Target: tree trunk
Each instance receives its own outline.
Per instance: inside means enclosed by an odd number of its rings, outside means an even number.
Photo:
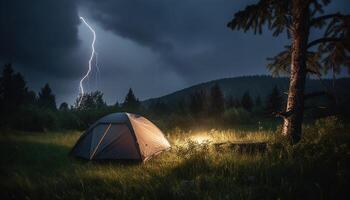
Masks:
[[[304,108],[304,93],[306,76],[307,72],[306,67],[306,59],[307,47],[309,32],[309,11],[307,3],[303,0],[293,0],[293,8],[292,13],[293,17],[292,32],[292,41],[291,64],[291,70],[289,88],[288,99],[287,103],[286,114],[284,117],[284,122],[283,126],[282,135],[286,136],[290,141],[293,144],[297,143],[301,137],[302,127]]]

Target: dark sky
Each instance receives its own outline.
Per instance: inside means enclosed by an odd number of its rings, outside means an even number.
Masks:
[[[79,81],[86,71],[90,52],[90,46],[92,35],[88,28],[81,23],[78,16],[83,16],[94,28],[97,34],[96,49],[98,56],[99,73],[95,67],[89,79],[84,85],[87,91],[98,89],[103,92],[108,103],[113,103],[122,101],[128,89],[133,88],[137,96],[142,99],[164,95],[179,89],[198,83],[220,78],[246,75],[267,74],[266,65],[266,58],[276,55],[289,42],[284,34],[275,39],[268,30],[262,35],[255,35],[251,33],[233,32],[225,26],[235,12],[256,0],[188,0],[184,1],[172,0],[36,0],[29,1],[19,0],[0,0],[0,65],[12,60],[15,69],[21,72],[25,77],[30,88],[38,91],[47,81],[52,87],[58,102],[66,101],[72,104],[79,92]],[[335,0],[327,11],[341,11],[345,13],[350,13],[350,0]]]

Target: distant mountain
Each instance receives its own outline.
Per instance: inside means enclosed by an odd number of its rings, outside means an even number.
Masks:
[[[212,86],[217,83],[222,90],[226,98],[231,96],[234,98],[241,98],[244,92],[249,91],[250,95],[255,98],[259,95],[263,99],[271,92],[272,88],[276,85],[281,92],[287,93],[288,89],[289,82],[289,78],[277,78],[270,76],[264,75],[259,76],[247,76],[228,78],[220,79],[198,84],[175,92],[161,97],[148,99],[143,101],[143,105],[147,106],[153,103],[158,102],[167,103],[165,104],[173,105],[180,101],[184,101],[188,100],[189,96],[196,91],[200,90],[204,90],[209,91]],[[332,84],[332,80],[328,79],[325,79],[321,82],[320,80],[312,79],[308,79],[306,83],[306,92],[310,92],[324,90],[325,86],[329,88]],[[349,86],[350,88],[350,78],[341,78],[336,80],[336,91],[341,94],[350,93]]]

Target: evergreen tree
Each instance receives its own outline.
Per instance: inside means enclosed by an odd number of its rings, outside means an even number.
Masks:
[[[260,95],[258,95],[255,100],[255,107],[260,108],[262,105],[262,101]]]
[[[207,96],[205,92],[206,91],[200,90],[195,92],[190,96],[190,98],[189,109],[192,115],[196,117],[202,117],[206,115],[207,113]]]
[[[234,108],[235,106],[237,108],[243,106],[241,104],[241,100],[239,98],[235,98],[233,101]]]
[[[35,92],[30,90],[31,91],[26,90],[24,98],[24,102],[22,102],[26,105],[36,105],[38,100],[37,97],[37,96]]]
[[[0,103],[1,113],[5,115],[14,113],[24,101],[25,97],[26,97],[27,91],[26,84],[23,77],[20,73],[14,73],[14,71],[11,64],[6,64],[2,72],[0,79]]]
[[[117,100],[116,103],[115,102],[114,107],[118,109],[119,107],[120,109],[120,104]]]
[[[169,108],[166,104],[161,101],[157,101],[153,103],[150,106],[150,108],[151,112],[155,114],[156,115],[163,115],[168,113],[169,112]]]
[[[229,97],[225,99],[225,105],[226,109],[233,108],[231,107],[235,107],[235,99],[231,96],[229,96]]]
[[[175,106],[174,113],[175,113],[181,116],[189,113],[185,102],[184,100],[181,100],[177,102]]]
[[[45,84],[45,85],[41,90],[39,93],[39,97],[38,102],[39,106],[46,109],[56,110],[57,109],[56,104],[55,96],[54,96],[50,87],[49,84]]]
[[[283,99],[277,86],[275,86],[272,90],[271,94],[270,94],[267,96],[266,105],[265,109],[268,114],[275,114],[281,111],[282,109],[282,107]]]
[[[350,51],[350,32],[349,15],[344,15],[338,12],[324,15],[324,9],[332,0],[260,0],[256,3],[248,6],[245,9],[235,13],[233,19],[226,25],[233,30],[241,30],[246,31],[250,29],[254,30],[254,33],[262,33],[264,26],[273,32],[273,36],[277,36],[285,31],[291,40],[291,44],[287,46],[287,50],[272,58],[272,63],[267,67],[275,74],[281,72],[290,73],[290,79],[287,106],[285,112],[278,113],[284,120],[282,131],[282,135],[286,136],[292,144],[296,143],[301,139],[301,135],[304,109],[304,100],[313,96],[305,94],[305,81],[308,74],[320,76],[322,72],[331,70],[334,73],[340,73],[340,68],[345,67],[350,68],[348,52]],[[311,39],[310,33],[315,32],[315,29],[321,29],[322,33],[314,35],[323,37]]]
[[[130,88],[127,94],[123,103],[123,108],[127,111],[139,111],[141,105],[139,100],[138,99],[134,94],[133,90]]]
[[[65,102],[64,102],[60,104],[59,109],[61,111],[66,111],[64,112],[69,111],[69,107],[67,103]]]
[[[249,91],[246,91],[243,95],[241,100],[241,104],[244,109],[250,112],[251,111],[252,111],[253,106],[253,102],[251,97],[249,93]]]
[[[220,115],[222,114],[224,110],[224,106],[225,102],[224,96],[219,85],[217,84],[216,84],[211,88],[210,93],[210,103],[209,110],[210,114],[215,115]]]

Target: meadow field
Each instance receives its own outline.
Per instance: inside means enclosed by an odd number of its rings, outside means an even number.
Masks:
[[[346,125],[335,118],[331,117],[306,126],[304,139],[298,145],[290,146],[279,137],[278,130],[256,129],[244,129],[185,131],[176,129],[165,133],[173,148],[144,163],[110,162],[94,162],[81,160],[69,157],[68,153],[82,132],[72,131],[37,133],[2,131],[0,135],[1,159],[0,184],[0,193],[1,199],[302,199],[342,199],[349,195],[350,167],[350,137]],[[237,143],[264,142],[268,143],[267,150],[247,153],[226,147],[217,148],[214,144],[227,142]]]

